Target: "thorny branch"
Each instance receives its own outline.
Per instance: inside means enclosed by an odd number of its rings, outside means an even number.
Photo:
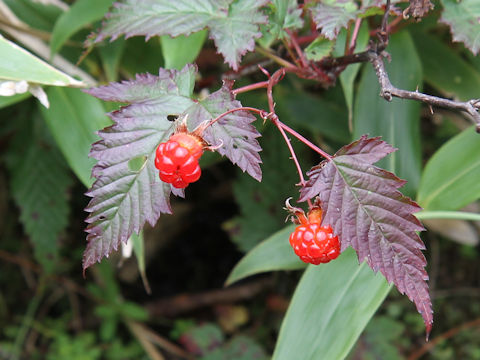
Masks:
[[[348,54],[342,57],[334,58],[325,58],[318,63],[324,69],[331,69],[336,74],[338,69],[343,69],[347,65],[355,63],[370,62],[374,67],[381,89],[380,94],[385,100],[390,101],[395,97],[424,102],[430,106],[434,106],[462,111],[468,114],[476,126],[476,131],[480,134],[480,99],[474,99],[464,102],[457,101],[425,94],[417,91],[410,91],[396,88],[391,83],[383,61],[383,57],[388,57],[388,54],[384,51],[388,43],[388,15],[390,7],[390,0],[387,0],[385,13],[382,19],[381,29],[377,34],[378,38],[378,42],[370,42],[369,49],[363,52],[352,54]]]

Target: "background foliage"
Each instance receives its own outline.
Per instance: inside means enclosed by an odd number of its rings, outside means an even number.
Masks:
[[[298,177],[283,140],[271,123],[255,122],[250,134],[261,133],[262,183],[233,167],[215,152],[202,157],[203,178],[188,188],[186,198],[173,197],[170,205],[175,216],[163,216],[132,239],[133,251],[116,243],[120,251],[90,269],[85,280],[81,275],[82,253],[85,247],[84,218],[88,199],[84,194],[94,181],[90,174],[97,160],[108,161],[107,155],[88,157],[92,143],[115,136],[115,132],[95,134],[113,122],[105,114],[129,102],[129,111],[159,115],[159,107],[141,87],[126,97],[111,97],[106,86],[85,93],[81,89],[123,80],[149,82],[145,73],[159,75],[159,67],[187,71],[180,93],[223,96],[222,77],[236,78],[235,88],[266,79],[254,66],[264,63],[269,47],[288,58],[281,50],[292,31],[307,32],[315,23],[321,35],[306,48],[307,59],[317,61],[329,55],[343,56],[357,18],[363,20],[358,32],[356,51],[363,51],[381,23],[384,1],[314,1],[303,20],[295,0],[180,1],[176,14],[183,22],[167,22],[170,1],[148,0],[140,8],[135,0],[128,0],[115,7],[108,23],[100,24],[114,1],[4,0],[0,2],[0,95],[0,112],[1,165],[0,170],[0,262],[0,359],[250,359],[290,359],[301,353],[303,359],[423,359],[480,358],[480,322],[478,262],[480,175],[480,138],[469,121],[460,113],[401,99],[387,102],[379,96],[379,83],[370,64],[349,65],[332,87],[325,88],[318,83],[289,74],[273,89],[278,117],[331,154],[362,135],[379,136],[398,149],[378,164],[409,182],[401,190],[425,208],[419,215],[429,230],[421,235],[427,247],[429,286],[436,317],[430,343],[424,344],[424,325],[413,305],[363,262],[360,266],[352,249],[345,251],[338,260],[320,267],[306,266],[293,254],[287,240],[293,226],[285,226],[284,200],[297,194]],[[393,1],[391,36],[387,50],[392,60],[385,65],[394,86],[464,101],[480,97],[480,61],[477,55],[480,9],[476,0],[442,0],[419,22],[401,17],[409,2]],[[175,107],[163,115],[180,112],[192,105],[191,116],[202,111],[216,112],[209,97],[198,105],[178,95]],[[264,89],[238,95],[242,105],[268,108]],[[300,143],[292,141],[304,170],[318,163],[319,158]],[[155,4],[165,10],[137,32],[129,30]],[[244,165],[233,154],[225,154],[259,180],[258,160]],[[143,169],[143,153],[125,161],[125,169]],[[240,77],[230,69],[244,71],[243,64],[256,70]],[[149,139],[152,149],[160,140],[154,130]],[[198,72],[184,66],[195,61]],[[214,132],[211,139],[229,139]],[[171,189],[149,189],[154,193]],[[118,37],[114,42],[99,40]]]

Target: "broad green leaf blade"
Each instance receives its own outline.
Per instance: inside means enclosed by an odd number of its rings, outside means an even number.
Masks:
[[[348,110],[349,130],[353,132],[353,124],[352,126],[353,117],[354,83],[361,66],[361,64],[350,64],[339,76]],[[363,22],[358,34],[355,51],[364,51],[368,43],[369,35],[369,31],[367,22]],[[345,43],[347,39],[347,32],[343,29],[339,34],[335,43],[334,56],[343,56],[345,51]]]
[[[84,87],[85,84],[56,69],[36,56],[0,35],[0,79],[16,81],[26,81],[30,83],[34,83],[46,85]]]
[[[121,39],[113,43],[110,43],[106,45],[99,48],[99,52],[103,65],[104,70],[107,78],[110,82],[118,80],[118,72],[122,58],[125,52],[126,42],[122,39]],[[152,54],[143,54],[146,56],[152,56]],[[138,53],[143,53],[140,49]],[[142,71],[145,71],[145,68],[142,68]]]
[[[44,123],[39,120],[37,124],[29,123],[34,133],[27,137],[22,133],[17,134],[13,141],[14,161],[8,162],[11,174],[11,188],[13,197],[20,210],[20,220],[33,246],[36,259],[48,273],[54,270],[58,259],[60,236],[65,229],[68,223],[69,208],[68,201],[68,189],[72,182],[67,164],[49,136]]]
[[[260,37],[259,25],[266,22],[268,18],[259,10],[268,0],[207,0],[193,1],[183,0],[173,2],[169,0],[126,0],[121,3],[116,3],[112,11],[107,17],[103,27],[96,38],[95,43],[108,38],[115,39],[124,34],[127,38],[132,36],[143,35],[148,39],[153,36],[168,35],[173,37],[195,33],[207,27],[210,31],[210,38],[214,40],[216,46],[227,62],[236,71],[242,56],[248,51],[253,51],[255,44],[255,39]]]
[[[420,103],[408,100],[394,98],[392,102],[388,102],[378,95],[380,91],[378,80],[371,65],[366,63],[357,92],[354,111],[354,128],[353,137],[357,138],[365,134],[372,136],[380,136],[393,146],[398,148],[398,151],[379,163],[379,166],[391,171],[408,182],[402,191],[411,197],[415,194],[420,178],[421,161],[420,136]],[[422,68],[410,35],[406,32],[400,32],[391,37],[388,50],[392,57],[391,63],[385,64],[393,86],[404,89],[413,91],[422,84]]]
[[[333,50],[334,46],[334,42],[322,36],[319,36],[305,48],[305,55],[308,60],[319,61],[323,58],[330,55]]]
[[[276,105],[277,113],[281,120],[285,118],[289,120],[292,125],[300,127],[329,138],[340,143],[347,143],[350,139],[350,135],[348,129],[348,115],[344,105],[324,98],[292,87],[287,87],[281,84],[274,88],[274,97],[277,103]]]
[[[165,63],[165,68],[170,69],[174,69],[181,70],[186,64],[194,62],[201,50],[207,36],[207,30],[203,30],[188,36],[181,35],[175,38],[173,38],[167,35],[161,37],[162,52]]]
[[[480,2],[477,0],[464,0],[460,1],[454,0],[441,0],[444,9],[440,21],[450,26],[452,37],[454,41],[463,42],[476,56],[480,50],[480,25],[479,21],[480,15]]]
[[[32,95],[31,94],[27,92],[27,93],[12,95],[14,96],[0,96],[0,109],[14,104],[22,101],[30,97]]]
[[[243,257],[236,265],[229,275],[225,283],[226,285],[230,285],[240,280],[252,275],[264,272],[280,270],[295,270],[304,268],[307,265],[301,261],[295,254],[289,242],[289,236],[295,230],[295,225],[290,225],[274,234],[259,244]]]
[[[101,140],[93,144],[90,155],[98,161],[91,171],[96,180],[87,194],[92,198],[86,209],[90,214],[86,220],[88,224],[86,231],[88,244],[84,253],[83,264],[84,270],[115,250],[134,233],[139,233],[147,220],[153,227],[161,213],[172,213],[169,200],[172,191],[178,195],[183,195],[183,190],[173,190],[171,185],[161,181],[154,164],[156,147],[162,142],[166,142],[174,130],[176,123],[168,120],[170,114],[180,114],[193,104],[192,95],[196,70],[195,66],[186,66],[182,71],[160,69],[158,77],[148,74],[138,74],[134,80],[121,82],[87,90],[88,93],[103,100],[116,101],[129,104],[109,114],[115,124],[100,131]],[[139,169],[130,169],[132,159],[146,157],[146,163]]]
[[[389,292],[390,287],[383,276],[376,274],[364,263],[359,265],[355,252],[350,248],[341,254],[337,259],[329,263],[317,266],[309,265],[296,289],[288,310],[282,324],[272,360],[290,360],[294,359],[311,360],[340,360],[345,358],[368,322]]]
[[[100,101],[88,95],[77,89],[59,88],[52,87],[47,91],[50,102],[50,109],[40,107],[41,112],[55,140],[68,163],[71,168],[84,185],[88,187],[92,184],[91,173],[92,168],[95,163],[94,159],[88,157],[91,144],[99,139],[95,132],[111,123],[104,113],[104,109]]]
[[[134,233],[130,236],[130,241],[132,241],[133,249],[137,262],[140,275],[145,289],[148,294],[151,294],[151,289],[146,274],[145,251],[143,231],[138,235]]]
[[[418,202],[425,210],[456,210],[480,198],[480,135],[476,133],[473,126],[451,139],[438,150],[431,158],[428,162],[422,175],[418,193]]]
[[[260,45],[265,48],[269,48],[272,43],[276,40],[284,37],[287,35],[284,29],[297,29],[303,27],[302,8],[299,7],[297,0],[273,0],[269,7],[264,10],[268,16],[268,22],[261,25],[262,37],[257,40]]]
[[[76,0],[68,11],[64,12],[57,20],[54,27],[50,44],[51,50],[51,56],[58,52],[59,50],[68,39],[80,29],[87,25],[103,18],[114,1],[115,0]]]
[[[454,52],[451,48],[434,36],[420,32],[413,32],[412,36],[423,66],[423,73],[425,81],[443,94],[449,97],[453,97],[460,100],[465,101],[479,97],[480,79],[480,73],[470,64],[463,59],[458,53]]]

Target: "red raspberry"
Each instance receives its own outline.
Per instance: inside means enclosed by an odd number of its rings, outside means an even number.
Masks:
[[[159,169],[159,176],[161,180],[177,188],[185,188],[190,183],[197,181],[201,175],[201,170],[198,161],[203,152],[203,145],[200,139],[193,135],[186,133],[179,133],[172,136],[167,142],[159,144],[156,151],[155,164],[156,168]]]
[[[338,257],[340,250],[340,244],[337,236],[334,236],[331,226],[320,226],[320,223],[308,223],[297,226],[294,232],[290,236],[289,241],[295,252],[300,258],[304,262],[317,265],[321,263],[326,263]]]

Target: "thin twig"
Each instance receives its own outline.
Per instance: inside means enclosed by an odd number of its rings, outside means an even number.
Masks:
[[[290,37],[291,42],[298,56],[302,66],[303,67],[305,68],[308,67],[308,62],[303,52],[298,43],[294,34],[288,29],[285,30]]]
[[[285,131],[279,123],[278,116],[276,119],[272,121],[278,129],[283,137],[291,154],[291,159],[293,160],[298,172],[300,180],[300,185],[303,189],[304,188],[306,184],[301,167],[297,157],[290,140],[286,134]],[[311,209],[313,205],[310,199],[308,199],[308,203],[309,209]]]
[[[351,37],[349,46],[347,50],[347,54],[346,55],[353,53],[356,47],[356,44],[360,28],[360,27],[362,23],[362,18],[358,18],[355,23],[354,29]]]
[[[458,334],[459,332],[473,327],[480,326],[480,318],[462,324],[461,325],[451,329],[434,338],[429,342],[424,344],[421,348],[412,353],[408,358],[408,360],[417,360],[440,343]]]
[[[423,102],[430,105],[463,111],[468,114],[476,125],[477,132],[480,132],[480,115],[478,111],[480,107],[480,99],[475,99],[465,102],[461,102],[424,94],[417,91],[410,91],[399,89],[392,85],[385,68],[382,56],[370,50],[369,54],[370,60],[375,70],[381,89],[380,94],[385,100],[390,101],[395,97]]]
[[[328,160],[332,160],[332,156],[327,153],[317,146],[315,145],[297,132],[278,120],[280,126],[286,131],[295,137],[303,143],[322,156]]]
[[[254,90],[268,87],[269,81],[263,81],[261,82],[260,82],[248,85],[232,90],[232,92],[234,95],[238,95],[238,94]]]
[[[221,303],[230,303],[252,298],[256,296],[265,289],[272,285],[272,278],[264,278],[259,280],[242,285],[221,289],[217,289],[195,294],[182,294],[171,297],[150,302],[144,305],[151,317],[168,316],[176,316],[202,308]]]

